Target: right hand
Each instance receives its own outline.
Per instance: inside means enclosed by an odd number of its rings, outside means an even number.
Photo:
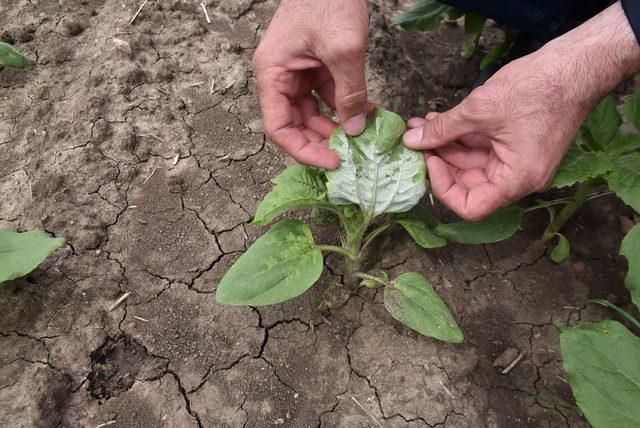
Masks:
[[[266,136],[286,151],[297,161],[305,164],[332,169],[338,166],[339,158],[328,146],[328,138],[337,125],[330,119],[320,113],[317,101],[311,93],[315,90],[325,103],[336,110],[346,132],[352,135],[360,134],[364,130],[367,112],[372,108],[367,102],[367,92],[365,80],[365,56],[368,33],[368,14],[365,0],[282,0],[254,55],[253,64],[257,80],[264,127]]]

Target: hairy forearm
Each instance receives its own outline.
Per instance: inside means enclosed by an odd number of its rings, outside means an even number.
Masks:
[[[584,108],[589,109],[601,98],[630,76],[640,71],[640,47],[619,1],[580,26],[550,42],[541,49],[555,55],[561,67],[565,67],[569,79],[574,80],[574,97]]]

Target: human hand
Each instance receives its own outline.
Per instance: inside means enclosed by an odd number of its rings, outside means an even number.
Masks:
[[[497,209],[545,187],[552,177],[588,110],[579,105],[549,57],[533,54],[506,65],[482,86],[473,91],[459,105],[444,113],[431,112],[424,118],[414,118],[408,121],[409,130],[405,133],[404,141],[408,148],[424,150],[433,194],[462,218],[473,221],[484,217]]]
[[[365,79],[365,56],[368,31],[368,14],[365,0],[283,0],[273,18],[254,56],[253,64],[257,79],[264,127],[267,136],[299,162],[315,166],[332,169],[338,166],[339,158],[328,146],[328,138],[337,125],[327,117],[320,113],[318,103],[311,91],[316,91],[326,104],[335,109],[347,133],[357,135],[364,130],[367,110],[372,110],[367,101],[367,93]]]
[[[552,41],[536,52],[506,65],[482,86],[476,89],[456,107],[444,113],[430,113],[424,118],[411,119],[403,140],[407,147],[425,151],[433,195],[466,220],[479,220],[499,208],[545,187],[550,181],[579,127],[594,104],[626,78],[640,70],[640,51],[637,40],[619,3],[615,3],[604,11],[581,26]]]

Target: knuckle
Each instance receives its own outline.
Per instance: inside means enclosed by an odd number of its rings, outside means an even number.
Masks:
[[[440,114],[433,119],[429,124],[430,125],[429,134],[437,140],[441,140],[446,136],[446,132],[445,119],[446,114]]]
[[[337,101],[345,108],[356,107],[366,102],[367,98],[367,92],[365,88],[356,88],[351,90],[347,93],[340,95]]]

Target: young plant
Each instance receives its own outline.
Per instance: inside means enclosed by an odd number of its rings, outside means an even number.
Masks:
[[[473,36],[472,40],[463,44],[461,54],[466,59],[471,58],[476,51],[478,44],[486,23],[486,18],[473,12],[460,10],[433,0],[422,0],[395,18],[394,24],[408,31],[430,31],[436,29],[441,23],[445,15],[451,20],[455,20],[464,17],[464,32]],[[497,60],[503,56],[512,44],[514,39],[515,32],[509,29],[505,29],[504,39],[500,43],[484,56],[480,64],[480,70],[484,70],[490,66]]]
[[[569,256],[569,241],[559,232],[583,203],[596,197],[614,193],[635,211],[640,213],[640,133],[634,132],[625,134],[620,131],[622,118],[612,97],[607,97],[599,103],[583,124],[573,144],[561,164],[552,185],[558,189],[579,184],[573,197],[544,202],[537,207],[547,207],[550,213],[551,221],[541,240],[547,242],[556,237],[560,238],[558,244],[551,253],[553,261],[560,262]],[[618,321],[606,320],[599,323],[583,323],[561,328],[559,334],[563,364],[577,404],[593,427],[640,427],[640,339]],[[633,303],[640,309],[640,223],[629,231],[622,241],[620,252],[627,260],[629,266],[625,281]],[[623,108],[628,120],[640,131],[640,90],[628,98]],[[640,331],[640,322],[625,311],[605,300],[589,301],[611,308]],[[554,206],[563,206],[557,215]]]
[[[274,186],[257,208],[253,223],[264,226],[283,213],[300,208],[313,208],[316,220],[320,213],[330,213],[319,220],[336,228],[340,238],[340,246],[316,244],[308,226],[300,220],[282,220],[261,237],[239,258],[222,279],[217,289],[216,298],[219,303],[234,305],[256,306],[277,304],[301,295],[319,279],[324,267],[322,252],[333,252],[343,257],[345,265],[344,285],[355,291],[360,285],[372,288],[384,287],[384,305],[393,317],[421,334],[450,342],[462,342],[463,336],[447,307],[424,276],[415,272],[404,273],[393,279],[380,270],[362,271],[367,249],[376,238],[395,223],[404,227],[419,245],[425,248],[442,247],[448,240],[465,243],[495,242],[511,235],[518,229],[524,211],[516,206],[502,210],[480,223],[465,223],[443,224],[418,203],[426,191],[426,167],[422,153],[407,149],[400,140],[406,128],[403,119],[391,112],[377,108],[367,121],[366,130],[357,137],[348,136],[340,127],[331,135],[330,146],[342,159],[339,168],[330,172],[296,164],[289,167],[273,180]]]
[[[22,69],[29,68],[33,68],[36,66],[36,62],[32,60],[27,57],[21,52],[15,48],[11,45],[5,42],[0,42],[0,65],[3,66]]]
[[[24,276],[32,271],[41,263],[55,250],[66,246],[66,240],[59,238],[51,238],[45,233],[39,230],[35,230],[19,233],[7,230],[0,229],[0,283]]]
[[[581,205],[592,199],[614,193],[624,202],[636,211],[640,211],[640,133],[622,133],[619,129],[623,119],[617,109],[613,98],[610,96],[603,99],[585,121],[569,151],[562,161],[552,184],[556,188],[564,188],[578,184],[577,189],[572,197],[553,200],[542,203],[535,208],[545,207],[549,209],[551,221],[542,238],[545,243],[559,237],[558,244],[551,254],[553,261],[560,262],[569,257],[570,243],[560,232],[562,228]],[[632,300],[636,305],[640,305],[640,225],[636,225],[627,234],[622,242],[620,254],[626,257],[629,265],[625,283],[631,294]],[[640,131],[640,90],[628,98],[623,109],[629,121]],[[554,208],[557,206],[563,207],[557,214]]]

